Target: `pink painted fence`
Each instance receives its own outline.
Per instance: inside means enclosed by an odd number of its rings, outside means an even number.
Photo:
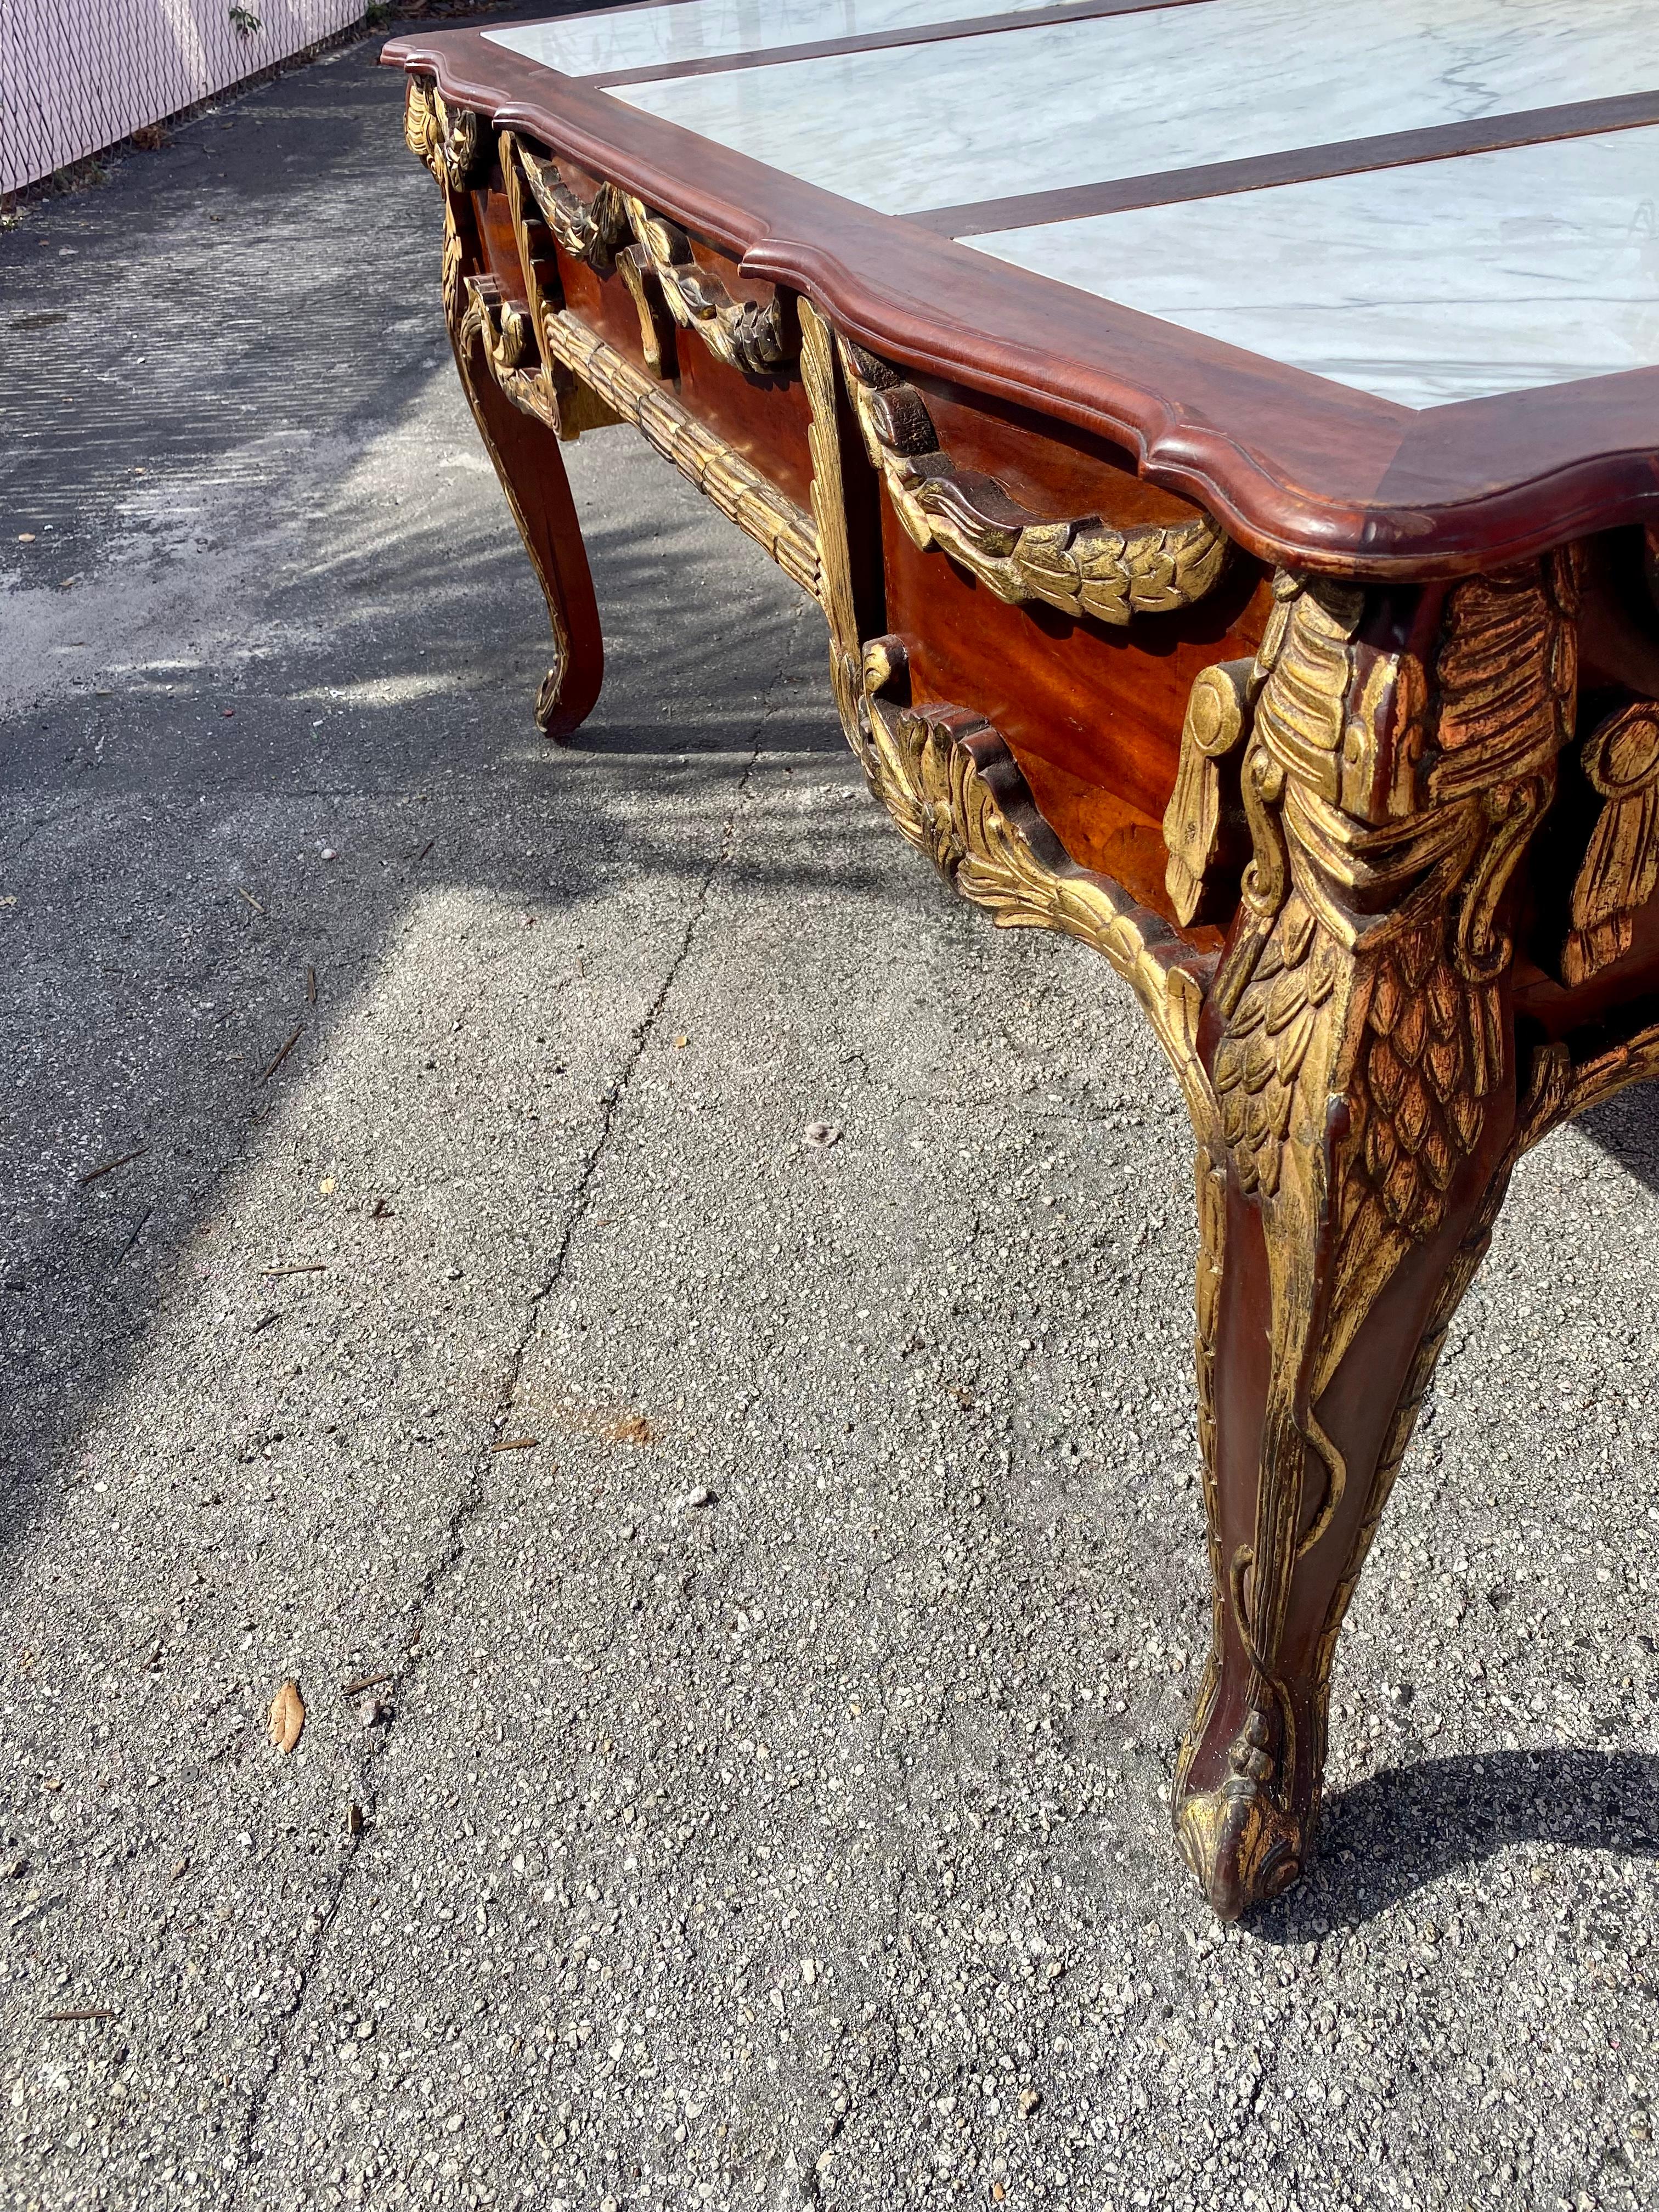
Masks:
[[[362,20],[365,0],[246,0],[234,9],[230,0],[0,0],[0,193],[15,191],[202,100]]]

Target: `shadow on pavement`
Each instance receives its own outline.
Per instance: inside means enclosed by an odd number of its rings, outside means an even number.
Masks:
[[[1314,1929],[1356,1928],[1382,1915],[1447,1875],[1470,1869],[1507,1848],[1531,1844],[1646,1858],[1659,1857],[1659,1756],[1565,1747],[1468,1754],[1385,1770],[1326,1802],[1315,1863],[1306,1883],[1253,1920],[1251,1932],[1271,1944],[1306,1943]]]
[[[10,1547],[46,1503],[78,1436],[138,1356],[185,1246],[262,1145],[283,1084],[325,1060],[420,902],[459,890],[534,915],[617,899],[619,887],[674,912],[708,870],[708,826],[735,804],[744,756],[844,757],[815,629],[810,674],[801,654],[814,611],[732,557],[732,535],[659,458],[617,430],[573,463],[611,650],[605,696],[572,748],[548,747],[529,714],[551,641],[522,549],[455,386],[436,285],[437,198],[403,144],[398,84],[367,44],[275,81],[179,129],[163,151],[118,161],[107,188],[40,204],[0,240],[0,331],[47,315],[55,343],[0,352],[0,683],[16,710],[0,714],[0,849],[11,999],[0,1096],[0,1337],[9,1378],[0,1547]],[[805,815],[781,869],[745,855],[735,872],[785,888],[819,879]],[[434,1036],[463,1009],[433,1006]]]
[[[1578,1125],[1586,1137],[1650,1191],[1659,1192],[1659,1090],[1646,1084],[1636,1085],[1583,1117]]]

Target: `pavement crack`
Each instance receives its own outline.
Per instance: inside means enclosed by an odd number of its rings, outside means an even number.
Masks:
[[[485,1503],[491,1446],[500,1423],[510,1412],[541,1311],[560,1285],[579,1231],[589,1211],[591,1192],[635,1073],[694,946],[714,882],[733,857],[739,824],[784,675],[781,666],[750,732],[747,755],[718,845],[693,894],[682,931],[646,1012],[632,1030],[620,1066],[603,1091],[597,1130],[582,1161],[556,1245],[541,1284],[532,1291],[499,1390],[487,1434],[474,1455],[468,1479],[454,1501],[439,1548],[405,1610],[399,1661],[392,1672],[390,1692],[394,1697],[417,1659],[427,1614],[439,1592],[465,1555],[466,1526]],[[316,1924],[293,1981],[265,2073],[255,2088],[239,2131],[234,2154],[237,2177],[229,2206],[248,2203],[248,2184],[256,2162],[253,2146],[289,2053],[292,2028],[301,2014],[313,1975],[325,1954],[356,1864],[358,1850],[354,1842],[315,1911]],[[378,1802],[371,1781],[386,1747],[383,1739],[366,1749],[359,1784],[365,1821],[372,1820]]]

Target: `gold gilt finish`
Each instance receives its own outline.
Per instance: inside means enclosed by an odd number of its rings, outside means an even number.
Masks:
[[[720,279],[697,264],[687,232],[606,182],[585,203],[562,178],[556,164],[520,148],[520,156],[530,190],[562,248],[604,276],[617,269],[635,298],[647,331],[647,351],[659,343],[647,319],[657,300],[678,326],[696,333],[718,357],[750,374],[766,374],[786,366],[795,357],[796,347],[787,299],[779,292],[765,306],[734,300]],[[643,283],[652,287],[653,303],[641,304]]]
[[[550,355],[592,386],[620,418],[635,423],[652,444],[755,540],[811,596],[818,597],[818,547],[811,520],[725,443],[706,429],[659,386],[652,382],[565,310],[545,315],[541,331]]]
[[[697,422],[663,386],[641,371],[565,309],[537,246],[535,215],[548,208],[548,190],[534,191],[536,170],[546,171],[510,132],[501,134],[501,154],[516,240],[533,310],[533,326],[548,378],[566,378],[599,402],[608,420],[630,422],[813,597],[819,597],[818,537],[811,519],[731,447]]]
[[[604,276],[612,270],[618,252],[631,241],[633,226],[622,194],[611,185],[602,185],[591,202],[584,202],[564,181],[555,163],[534,154],[520,142],[517,155],[532,194],[561,248]]]
[[[1659,886],[1659,707],[1641,700],[1611,714],[1584,739],[1579,757],[1586,779],[1605,802],[1572,891],[1570,933],[1563,953],[1562,973],[1569,984],[1584,981],[1626,952],[1632,942],[1634,917]]]
[[[529,305],[519,307],[466,267],[456,211],[488,158],[478,127],[415,80],[405,127],[446,191],[445,300],[469,397],[484,368],[515,404],[566,434],[603,420],[629,421],[821,601],[830,627],[832,684],[849,744],[902,836],[1001,925],[1055,929],[1097,950],[1134,989],[1178,1078],[1196,1135],[1198,1404],[1213,1599],[1212,1647],[1176,1779],[1177,1840],[1217,1912],[1231,1917],[1283,1890],[1304,1867],[1319,1805],[1332,1662],[1341,1623],[1456,1308],[1482,1260],[1516,1160],[1552,1127],[1659,1069],[1659,1023],[1576,1059],[1567,1043],[1516,1048],[1512,882],[1553,803],[1559,756],[1574,740],[1577,558],[1572,550],[1449,586],[1370,587],[1279,573],[1259,652],[1203,670],[1189,689],[1165,831],[1170,898],[1182,921],[1230,924],[1221,955],[1200,956],[1109,879],[1073,864],[1041,817],[1006,742],[972,707],[914,697],[904,640],[861,635],[851,521],[866,462],[916,544],[939,547],[1004,599],[1115,623],[1195,604],[1216,582],[1230,549],[1212,520],[1119,531],[1094,516],[1047,521],[943,453],[922,396],[889,365],[839,337],[811,301],[778,293],[763,311],[736,301],[695,260],[684,234],[607,184],[585,203],[547,159],[503,132],[498,149]],[[1641,700],[1605,713],[1577,760],[1601,808],[1577,871],[1560,966],[1570,984],[1596,975],[1631,949],[1637,915],[1659,890],[1659,709]],[[751,375],[799,375],[811,409],[811,513],[804,514],[682,406],[669,386],[677,326]],[[645,374],[567,311],[552,245],[627,283],[641,313]],[[1387,1376],[1359,1410],[1338,1386],[1354,1363]],[[1647,580],[1659,596],[1659,536],[1648,535]]]
[[[1191,687],[1185,710],[1177,776],[1163,823],[1167,852],[1166,889],[1179,919],[1184,923],[1224,921],[1231,910],[1231,877],[1237,871],[1225,867],[1226,823],[1237,811],[1238,777],[1227,765],[1240,748],[1259,684],[1253,660],[1217,664],[1201,672]]]
[[[863,349],[843,341],[841,355],[871,463],[880,473],[899,520],[921,550],[938,546],[1009,604],[1039,601],[1068,613],[1121,626],[1135,614],[1166,613],[1194,605],[1212,587],[1225,564],[1230,545],[1219,526],[1206,516],[1186,523],[1115,529],[1096,517],[1049,520],[1032,514],[988,476],[961,470],[941,448],[923,397],[895,368]]]
[[[1474,1174],[1485,1187],[1514,1123],[1505,993],[1512,950],[1497,920],[1510,876],[1553,793],[1556,757],[1570,734],[1574,695],[1574,562],[1554,556],[1527,571],[1456,585],[1403,639],[1367,637],[1362,591],[1284,577],[1249,687],[1255,695],[1242,781],[1254,850],[1243,881],[1243,911],[1209,996],[1219,1022],[1211,1063],[1223,1153],[1236,1188],[1257,1208],[1265,1244],[1270,1368],[1248,1534],[1220,1547],[1216,1644],[1176,1781],[1181,1845],[1218,1911],[1231,1916],[1296,1878],[1316,1808],[1334,1634],[1428,1375],[1408,1378],[1409,1415],[1371,1468],[1352,1469],[1321,1419],[1321,1401],[1381,1295],[1411,1250],[1435,1240]],[[1354,1555],[1336,1578],[1310,1682],[1292,1687],[1282,1663],[1298,1565],[1326,1542],[1354,1479],[1368,1486]],[[1231,1645],[1243,1655],[1243,1707],[1218,1778],[1200,1790],[1188,1782]],[[1207,1486],[1213,1527],[1227,1517],[1213,1478]]]
[[[489,139],[481,118],[471,110],[449,108],[429,80],[410,76],[406,88],[404,126],[406,143],[441,182],[459,193],[477,181],[488,155]]]
[[[844,481],[834,332],[807,300],[797,303],[800,335],[799,371],[810,408],[811,496],[819,553],[819,595],[829,626],[832,689],[845,732],[856,750],[860,750],[863,675]]]
[[[650,212],[639,199],[629,197],[625,204],[645,269],[654,276],[672,317],[679,326],[697,335],[717,357],[750,375],[766,375],[789,365],[799,349],[787,294],[779,289],[765,305],[734,300],[719,278],[697,265],[688,234],[676,224]]]

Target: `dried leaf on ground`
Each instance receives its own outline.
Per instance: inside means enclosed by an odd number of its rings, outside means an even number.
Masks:
[[[304,1033],[304,1024],[295,1028],[258,1079],[258,1083],[262,1085],[269,1082],[295,1048]]]
[[[299,1742],[305,1722],[306,1713],[296,1682],[287,1680],[280,1686],[272,1701],[269,1716],[269,1729],[271,1740],[276,1749],[285,1755],[293,1752]]]

